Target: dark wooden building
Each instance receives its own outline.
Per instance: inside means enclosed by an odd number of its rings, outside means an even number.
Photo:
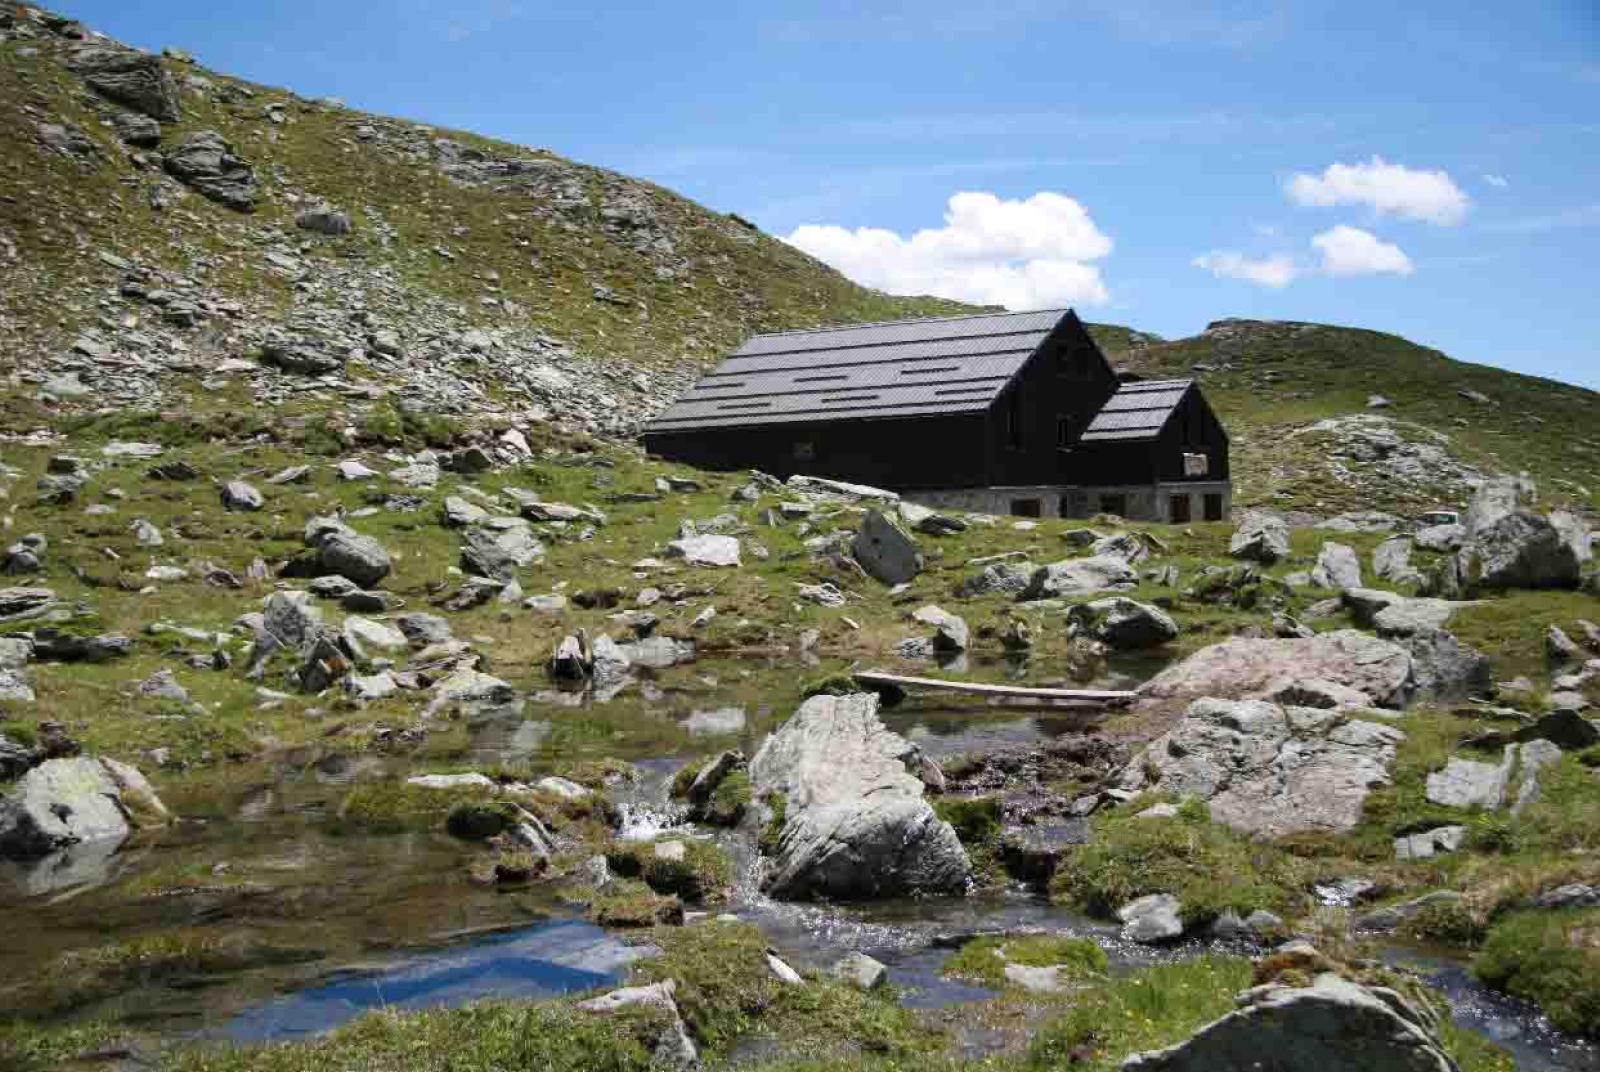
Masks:
[[[1228,436],[1192,380],[1120,381],[1074,311],[1053,311],[928,319],[756,335],[646,427],[643,440],[650,453],[709,469],[759,469],[781,477],[802,473],[880,486],[929,505],[1033,516],[1087,517],[1104,511],[1132,518],[1179,521],[1227,518],[1231,507]]]

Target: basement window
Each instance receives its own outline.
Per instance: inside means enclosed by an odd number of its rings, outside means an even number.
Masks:
[[[1042,504],[1040,498],[1028,498],[1010,500],[1010,515],[1029,518],[1041,518]]]

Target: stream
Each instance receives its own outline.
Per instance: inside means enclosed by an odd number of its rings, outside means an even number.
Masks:
[[[632,962],[652,952],[639,932],[608,933],[539,885],[509,892],[474,885],[463,878],[468,850],[441,830],[395,834],[339,833],[325,821],[353,783],[411,770],[405,759],[327,754],[232,773],[205,808],[175,808],[186,817],[156,838],[111,856],[91,854],[43,869],[0,869],[0,969],[8,980],[23,979],[66,951],[135,937],[196,930],[222,935],[234,958],[226,968],[129,987],[60,1014],[63,1019],[109,1015],[150,1036],[197,1041],[282,1041],[324,1032],[372,1008],[452,1005],[490,997],[536,999],[618,984]],[[1209,952],[1212,944],[1191,941],[1160,949],[1123,942],[1115,925],[1086,918],[1019,889],[970,897],[824,906],[772,902],[755,887],[753,848],[737,834],[684,829],[683,833],[716,837],[732,854],[740,876],[725,911],[758,925],[797,967],[825,967],[846,952],[861,951],[885,963],[906,1004],[931,1009],[984,1000],[995,992],[940,976],[943,962],[969,935],[1038,930],[1092,937],[1105,948],[1116,971]],[[1460,960],[1398,944],[1385,948],[1387,958],[1416,968],[1448,996],[1456,1022],[1505,1046],[1530,1072],[1600,1072],[1600,1049],[1556,1032],[1534,1009],[1476,985]],[[1047,710],[949,710],[912,704],[884,713],[885,722],[936,757],[1040,742],[1083,728],[1080,716]],[[667,790],[682,758],[636,758],[640,778],[614,795],[621,807],[625,837],[647,838],[683,824]],[[774,717],[702,701],[676,713],[686,727],[709,726],[717,741],[753,747]],[[531,754],[550,737],[550,724],[531,720],[475,728],[468,753],[479,763]],[[961,1039],[963,1051],[978,1057],[994,1045],[979,1031]]]

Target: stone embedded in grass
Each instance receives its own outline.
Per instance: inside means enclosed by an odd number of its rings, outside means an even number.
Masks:
[[[1230,541],[1229,554],[1233,557],[1271,565],[1286,557],[1289,552],[1289,529],[1287,523],[1277,515],[1262,511],[1250,511],[1242,518]]]
[[[738,567],[740,563],[740,548],[738,539],[734,536],[708,534],[690,536],[670,541],[667,550],[669,557],[681,558],[690,565],[717,567]]]
[[[1037,567],[1031,575],[1027,587],[1016,597],[1021,601],[1030,601],[1070,597],[1104,591],[1134,588],[1137,582],[1137,575],[1130,565],[1121,558],[1110,556],[1095,556],[1087,558],[1066,560]]]
[[[928,604],[914,611],[911,616],[913,620],[934,629],[934,633],[930,639],[932,648],[936,652],[957,653],[966,651],[971,636],[965,620],[933,604]]]
[[[233,480],[223,485],[220,495],[222,505],[226,510],[245,512],[259,511],[264,507],[265,501],[259,490],[243,480]]]
[[[1394,840],[1395,858],[1401,860],[1413,860],[1428,859],[1436,855],[1453,852],[1460,848],[1466,838],[1467,832],[1466,827],[1459,825],[1449,825],[1399,837]]]

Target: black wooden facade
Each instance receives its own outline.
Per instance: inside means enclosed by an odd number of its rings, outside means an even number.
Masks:
[[[760,469],[782,478],[803,472],[908,492],[943,492],[963,489],[1086,488],[1226,483],[1229,479],[1228,437],[1198,388],[1190,380],[1121,382],[1077,316],[1069,310],[938,319],[756,336],[645,428],[644,445],[653,454],[710,469]]]

